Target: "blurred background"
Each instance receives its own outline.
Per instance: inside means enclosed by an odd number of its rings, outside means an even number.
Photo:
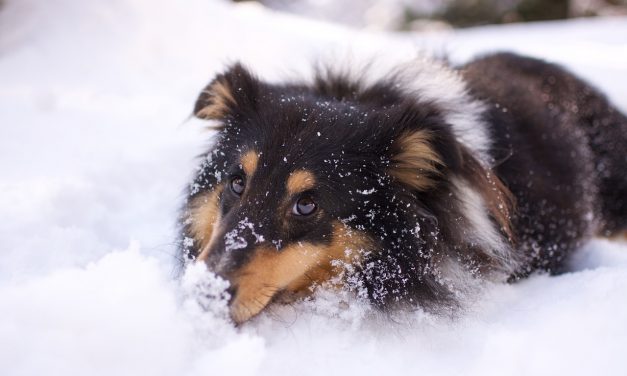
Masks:
[[[622,15],[627,15],[627,0],[338,0],[232,0],[236,2],[258,2],[270,8],[300,15],[348,25],[353,27],[377,30],[398,31],[406,31],[410,30],[421,31],[506,23],[558,20],[581,17],[596,17]]]

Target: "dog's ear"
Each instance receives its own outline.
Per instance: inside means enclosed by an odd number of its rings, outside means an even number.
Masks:
[[[431,131],[424,129],[416,130],[406,131],[394,139],[391,149],[392,154],[389,167],[389,174],[399,182],[415,190],[424,191],[429,189],[434,186],[444,164],[442,158],[435,149],[434,140]]]
[[[207,85],[200,94],[194,106],[194,115],[201,119],[222,120],[229,116],[233,116],[248,111],[254,111],[256,108],[260,81],[238,62],[224,72],[220,74]]]

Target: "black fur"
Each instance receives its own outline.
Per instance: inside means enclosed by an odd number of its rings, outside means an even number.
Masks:
[[[584,241],[594,235],[610,236],[624,230],[627,222],[627,119],[609,103],[605,97],[592,87],[558,66],[535,59],[504,53],[480,58],[461,68],[474,96],[491,104],[485,117],[494,138],[493,157],[502,162],[495,167],[495,171],[517,198],[517,212],[512,221],[520,239],[519,250],[528,260],[526,267],[518,272],[525,275],[538,268],[556,273],[562,271],[565,258]]]
[[[188,194],[191,199],[211,189],[232,174],[242,174],[238,159],[243,152],[254,148],[261,156],[257,173],[247,183],[251,192],[241,201],[225,189],[220,199],[224,227],[206,263],[222,275],[247,263],[260,234],[280,252],[285,245],[301,241],[322,245],[330,243],[333,220],[340,220],[350,228],[367,234],[373,242],[363,261],[347,278],[352,287],[366,294],[375,305],[384,308],[400,305],[434,308],[455,304],[455,289],[441,269],[447,260],[454,260],[473,276],[487,275],[503,263],[515,266],[508,277],[515,279],[540,269],[555,273],[562,271],[568,254],[593,235],[610,235],[624,230],[627,223],[627,120],[596,90],[559,67],[537,60],[509,54],[492,54],[458,68],[474,98],[487,104],[481,114],[492,142],[491,161],[483,161],[457,139],[451,124],[446,121],[447,108],[434,101],[421,98],[420,92],[409,95],[400,88],[402,75],[390,75],[370,85],[341,74],[320,73],[312,84],[270,84],[259,80],[237,63],[208,86],[220,81],[232,89],[234,100],[220,124],[215,143],[202,164]],[[489,177],[500,179],[513,195],[516,206],[504,214],[511,223],[512,235],[499,223],[497,214],[485,212],[508,247],[506,260],[495,260],[494,252],[469,239],[471,235],[455,179],[463,179],[479,191],[496,189]],[[412,189],[389,173],[399,152],[396,141],[408,133],[425,129],[432,137],[430,144],[442,162],[430,177],[435,183],[434,188],[421,191]],[[323,210],[314,219],[285,218],[285,208],[276,203],[285,193],[284,183],[291,170],[305,168],[314,172],[319,184],[309,193]],[[190,241],[188,206],[184,207],[182,219],[183,250],[192,260],[199,252],[197,241]],[[248,244],[237,252],[228,252],[226,233],[245,221],[255,224],[253,230],[245,226],[236,233]],[[196,114],[212,101],[208,92],[200,96],[195,109]],[[503,211],[506,200],[495,203]]]

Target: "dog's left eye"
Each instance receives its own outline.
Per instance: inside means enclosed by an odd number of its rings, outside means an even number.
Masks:
[[[239,196],[242,194],[245,188],[245,183],[243,178],[237,175],[234,176],[230,178],[230,188],[232,192]]]
[[[301,216],[306,216],[310,215],[314,213],[317,207],[316,203],[312,199],[308,197],[303,197],[296,201],[294,205],[292,210],[293,214]]]

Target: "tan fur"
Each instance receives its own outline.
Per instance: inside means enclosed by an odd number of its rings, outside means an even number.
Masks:
[[[511,192],[496,175],[493,171],[485,167],[478,161],[466,150],[462,148],[462,155],[464,158],[464,162],[470,173],[469,177],[475,184],[483,198],[490,214],[499,225],[501,231],[506,234],[511,242],[515,242],[516,238],[512,228],[511,217],[516,205],[514,196]]]
[[[205,260],[208,255],[208,250],[214,233],[214,229],[218,227],[220,220],[219,197],[224,185],[219,184],[212,192],[202,195],[194,199],[190,206],[191,210],[190,215],[191,223],[190,228],[190,232],[199,246],[200,252],[196,260]]]
[[[399,151],[393,158],[390,171],[390,174],[399,181],[417,190],[425,190],[433,187],[435,182],[432,177],[438,174],[438,166],[443,164],[440,158],[431,146],[430,141],[431,137],[428,131],[420,130],[411,133],[407,133],[395,141],[394,147]]]
[[[365,234],[348,228],[339,222],[334,223],[333,240],[330,245],[324,248],[324,256],[316,266],[295,280],[287,286],[288,290],[294,292],[300,292],[304,290],[310,290],[312,286],[321,284],[327,282],[342,273],[345,265],[355,265],[361,262],[363,255],[363,251],[369,248],[371,242]]]
[[[196,116],[202,119],[211,119],[215,120],[222,119],[228,113],[229,107],[235,105],[236,103],[230,87],[228,83],[224,81],[216,81],[208,87],[201,93],[201,97],[205,97],[209,103],[209,104],[197,112]]]
[[[238,287],[237,294],[231,306],[231,315],[234,321],[238,323],[244,322],[259,313],[271,300],[277,292],[285,290],[290,292],[311,293],[310,287],[328,281],[341,273],[343,269],[341,265],[334,265],[334,260],[347,264],[355,264],[362,258],[362,250],[367,248],[369,241],[364,234],[348,230],[343,224],[335,222],[333,239],[330,245],[326,246],[303,242],[290,245],[278,251],[272,247],[264,247],[257,249],[252,259],[233,279],[233,284]]]
[[[258,153],[253,150],[246,152],[240,159],[242,167],[247,176],[249,177],[253,175],[257,168],[259,157]]]
[[[495,174],[491,173],[487,176],[487,180],[490,184],[491,188],[484,191],[484,197],[487,203],[488,209],[499,225],[501,230],[506,234],[511,242],[516,240],[512,227],[511,220],[511,215],[515,207],[515,198],[511,192]]]
[[[316,182],[315,176],[310,171],[304,170],[299,170],[291,173],[286,183],[286,187],[289,195],[293,195],[300,192],[310,189],[314,187]]]

